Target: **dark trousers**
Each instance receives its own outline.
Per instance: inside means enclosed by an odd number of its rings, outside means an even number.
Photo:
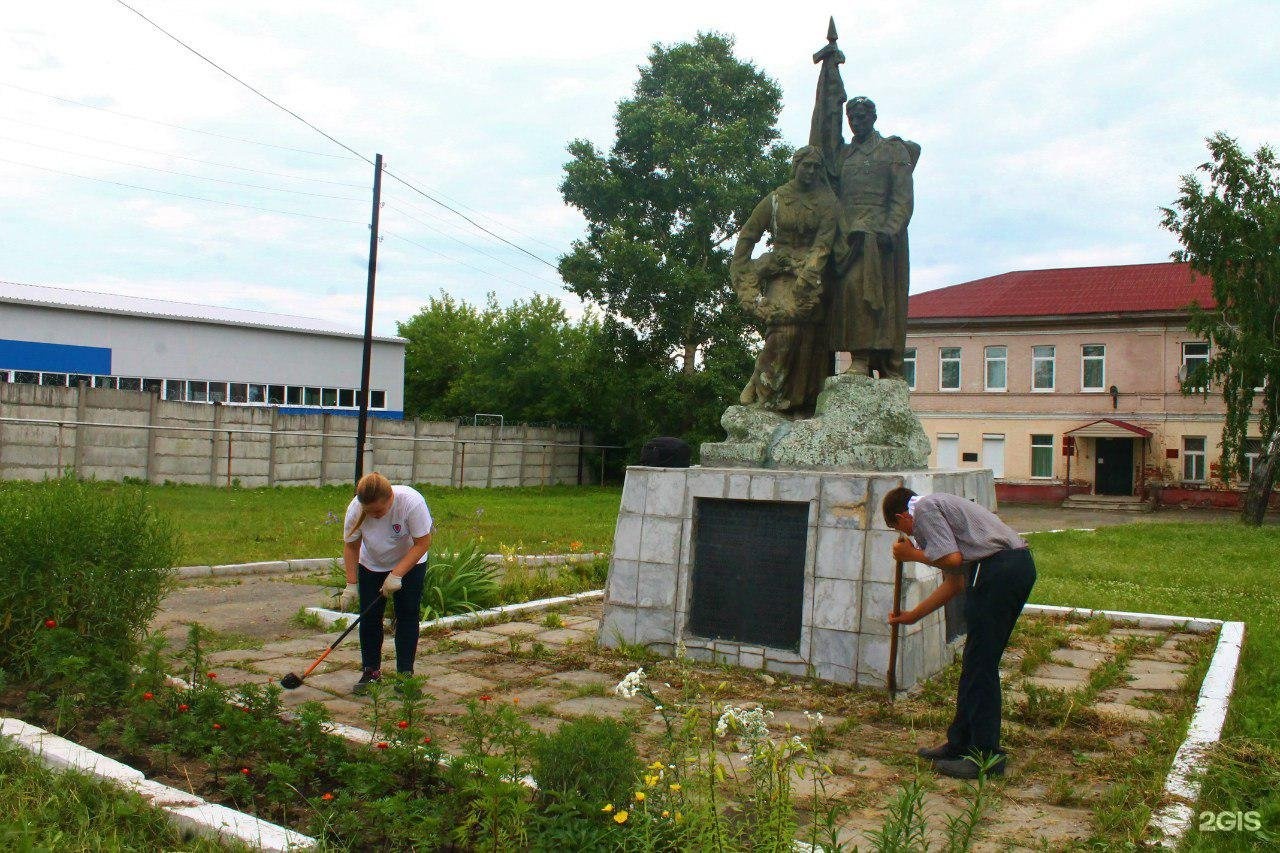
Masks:
[[[393,595],[393,610],[395,617],[395,641],[397,672],[412,674],[419,637],[420,608],[427,564],[425,560],[418,564],[403,576],[401,589]],[[357,568],[361,613],[378,599],[376,605],[362,618],[359,627],[362,667],[367,670],[380,670],[384,634],[383,622],[386,600],[378,595],[389,573],[372,571],[361,565]]]
[[[999,664],[1016,622],[1028,598],[1036,578],[1036,570],[1029,549],[1005,549],[978,562],[971,571],[965,597],[964,611],[968,632],[963,651],[955,717],[948,730],[948,742],[965,753],[1000,753],[1001,699]]]

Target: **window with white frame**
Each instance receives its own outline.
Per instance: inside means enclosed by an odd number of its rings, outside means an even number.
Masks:
[[[1205,342],[1183,342],[1181,346],[1182,350],[1182,363],[1179,378],[1184,381],[1201,381],[1189,390],[1204,392],[1207,387],[1207,370],[1209,359],[1209,344]]]
[[[1054,435],[1031,435],[1031,478],[1053,478],[1053,467]]]
[[[939,390],[959,390],[961,383],[961,349],[957,347],[944,347],[939,349]]]
[[[1055,390],[1055,347],[1051,345],[1032,346],[1032,390],[1039,392],[1050,392]]]
[[[1082,345],[1081,382],[1081,391],[1096,392],[1106,390],[1105,351],[1105,345],[1099,344]]]
[[[989,346],[984,349],[984,364],[985,390],[989,392],[1007,390],[1007,346]]]
[[[916,348],[912,347],[904,349],[903,368],[904,377],[908,385],[909,390],[916,390]]]
[[[1246,478],[1251,478],[1254,470],[1260,459],[1262,454],[1262,439],[1260,438],[1245,438],[1242,448],[1243,456],[1245,461],[1244,472]]]
[[[1206,478],[1206,439],[1202,436],[1183,436],[1183,480],[1189,482],[1204,482]]]

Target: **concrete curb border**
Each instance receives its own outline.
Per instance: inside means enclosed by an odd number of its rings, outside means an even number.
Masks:
[[[580,593],[500,606],[484,610],[443,617],[418,623],[420,630],[445,627],[451,628],[491,620],[518,613],[541,610],[564,604],[570,604],[604,597],[604,589],[587,591]],[[348,623],[354,618],[354,614],[318,607],[307,607],[306,612],[314,615],[327,627],[331,627],[341,620]]]
[[[166,813],[170,821],[184,831],[208,837],[235,840],[261,850],[283,853],[316,848],[315,839],[257,817],[206,801],[196,795],[146,779],[141,771],[15,718],[0,718],[0,735],[25,750],[55,772],[77,771],[139,794],[153,807]]]

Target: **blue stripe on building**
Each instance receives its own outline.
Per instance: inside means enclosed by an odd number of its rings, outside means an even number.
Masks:
[[[0,369],[107,375],[111,374],[112,350],[108,348],[0,339]]]

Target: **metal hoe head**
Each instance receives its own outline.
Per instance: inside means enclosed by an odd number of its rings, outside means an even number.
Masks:
[[[290,672],[281,678],[280,683],[283,688],[291,690],[298,688],[303,684],[302,679],[294,673]]]

